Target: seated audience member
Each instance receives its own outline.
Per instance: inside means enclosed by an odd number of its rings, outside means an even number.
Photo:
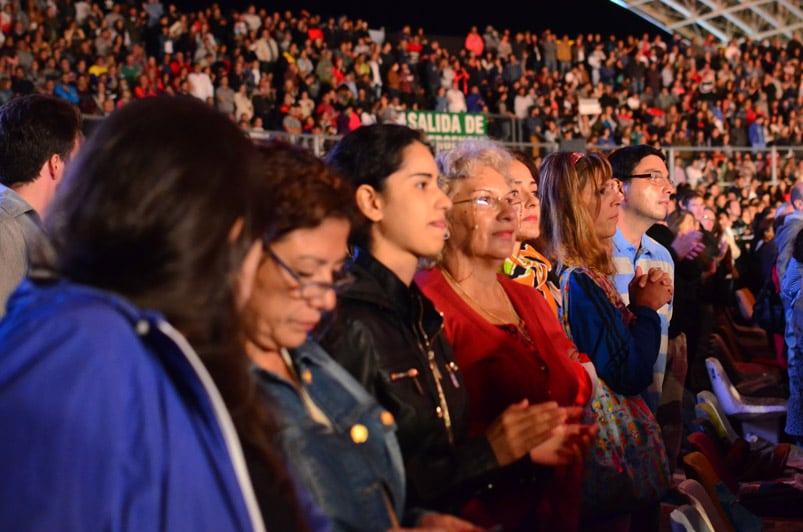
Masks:
[[[294,494],[294,485],[274,445],[268,414],[256,397],[238,332],[236,310],[250,293],[269,212],[257,199],[265,186],[253,145],[226,117],[197,100],[154,97],[133,102],[100,123],[70,167],[43,222],[51,244],[39,246],[32,259],[32,272],[9,299],[8,313],[0,325],[0,470],[0,522],[8,529],[75,530],[323,530],[327,522],[314,505],[302,509]],[[245,456],[260,464],[260,477],[249,477]],[[49,159],[60,167],[60,155]]]

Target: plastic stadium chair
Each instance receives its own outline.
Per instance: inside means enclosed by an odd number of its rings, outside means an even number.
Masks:
[[[706,405],[711,408],[705,410],[709,415],[709,419],[723,438],[731,444],[741,437],[734,428],[714,393],[707,390],[699,391],[696,397],[698,404]]]
[[[753,397],[744,396],[736,389],[717,358],[709,357],[705,361],[713,391],[726,415],[736,417],[742,424],[743,437],[747,440],[751,439],[748,434],[754,434],[767,440],[777,443],[780,429],[780,420],[787,412],[787,399],[779,398]]]
[[[737,389],[743,394],[760,397],[788,397],[788,386],[786,372],[775,366],[753,362],[739,362],[721,334],[716,332],[709,335],[709,355],[718,359],[726,372]]]
[[[670,514],[670,524],[672,532],[717,532],[696,507],[690,504],[684,504],[672,510]]]
[[[678,484],[678,491],[687,497],[690,501],[693,507],[697,510],[701,517],[701,523],[712,530],[712,532],[725,532],[735,530],[728,519],[725,518],[725,514],[720,505],[719,509],[717,505],[700,482],[694,479],[687,479]]]

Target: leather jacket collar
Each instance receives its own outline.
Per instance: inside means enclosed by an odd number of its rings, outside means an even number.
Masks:
[[[408,287],[391,271],[364,249],[355,248],[355,257],[350,271],[356,278],[356,282],[338,297],[345,299],[350,299],[373,303],[385,310],[396,313],[406,322],[416,323],[420,321],[428,335],[433,336],[441,329],[443,321],[442,316],[435,308],[429,299],[424,296],[414,282]]]

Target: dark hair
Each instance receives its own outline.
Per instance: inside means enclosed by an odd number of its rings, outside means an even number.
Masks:
[[[803,265],[803,231],[799,231],[796,236],[794,241],[793,248],[793,253],[792,255],[795,260]]]
[[[765,239],[767,236],[767,234],[774,230],[774,218],[769,216],[765,216],[760,218],[756,224],[754,224],[754,246],[760,241]]]
[[[272,212],[272,224],[268,231],[271,240],[278,240],[288,233],[298,229],[313,228],[319,226],[325,219],[332,218],[347,219],[351,224],[355,218],[354,195],[351,185],[330,166],[307,150],[279,141],[274,141],[261,145],[260,149],[270,191],[270,195],[265,197],[265,204]]]
[[[401,168],[404,149],[416,142],[424,143],[421,132],[404,126],[393,124],[375,124],[360,127],[344,136],[327,155],[326,159],[343,177],[349,181],[355,190],[362,185],[369,185],[380,193],[384,191],[386,179]],[[367,248],[370,242],[369,232],[371,223],[365,218],[360,216],[359,223],[353,225],[349,243]]]
[[[694,215],[689,211],[685,209],[681,208],[673,211],[667,215],[666,220],[666,225],[671,231],[674,236],[677,236],[679,231],[680,226],[687,217],[691,217],[694,221]]]
[[[627,146],[617,149],[608,155],[608,160],[612,168],[613,176],[621,180],[625,180],[628,176],[632,174],[633,170],[643,158],[652,155],[659,157],[662,161],[666,161],[666,156],[662,150],[653,146],[644,144],[637,144],[639,145]]]
[[[678,192],[677,196],[678,198],[678,204],[684,208],[688,208],[689,203],[694,199],[698,198],[700,199],[704,199],[700,193],[695,190],[688,188],[684,188],[683,190]]]
[[[82,123],[81,115],[77,107],[62,99],[50,96],[36,94],[14,98],[0,108],[0,183],[9,187],[34,181],[38,176],[43,165],[53,154],[58,154],[66,163],[75,146],[75,141],[80,135]]]
[[[293,484],[273,444],[274,424],[257,394],[240,338],[235,311],[235,282],[246,253],[270,222],[270,212],[259,203],[265,183],[254,146],[232,121],[209,106],[190,97],[153,97],[132,102],[106,118],[90,136],[69,168],[44,223],[52,239],[53,254],[41,254],[33,263],[78,282],[120,294],[140,307],[159,311],[188,338],[214,379],[230,411],[248,461],[256,461],[266,474],[256,475],[254,486],[267,526],[275,530],[305,529],[294,495]],[[232,231],[241,219],[242,230]]]
[[[511,150],[511,154],[515,160],[521,163],[528,169],[535,180],[537,185],[540,185],[540,177],[538,172],[538,168],[531,154],[526,151],[522,150]]]

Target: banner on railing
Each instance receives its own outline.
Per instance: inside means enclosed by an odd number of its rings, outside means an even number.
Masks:
[[[410,110],[402,113],[402,123],[410,128],[422,130],[429,139],[459,140],[471,137],[487,137],[487,116],[483,114],[438,112]]]

